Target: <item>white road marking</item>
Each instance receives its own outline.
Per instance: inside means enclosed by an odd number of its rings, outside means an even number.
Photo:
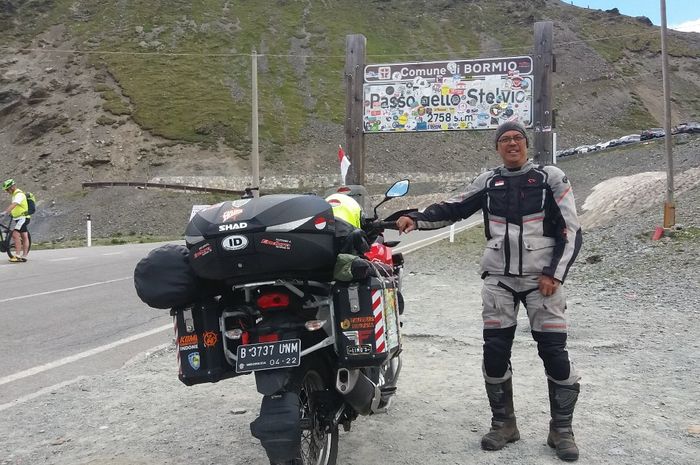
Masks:
[[[48,261],[54,262],[61,261],[65,261],[76,260],[79,258],[77,257],[66,257],[65,258],[49,259]]]
[[[50,386],[41,389],[33,393],[25,395],[4,404],[0,404],[0,412],[19,404],[23,403],[45,394],[53,392],[61,388],[72,384],[86,378],[85,376],[79,376],[79,377]]]
[[[119,278],[105,281],[72,287],[32,294],[22,296],[18,296],[4,299],[0,299],[0,303],[2,303],[27,298],[57,293],[64,292],[105,284],[132,279],[133,279],[132,275],[127,277]]]
[[[111,252],[109,253],[104,253],[101,255],[105,256],[120,255],[124,253],[122,252]]]
[[[75,378],[43,388],[35,392],[21,396],[11,401],[4,404],[0,404],[0,412],[12,407],[34,399],[48,393],[52,393],[64,387],[78,382],[89,377],[81,375]],[[161,344],[137,355],[128,360],[124,364],[124,366],[128,365],[134,361],[160,350],[172,346],[172,342]]]
[[[399,246],[394,249],[396,252],[400,252],[404,254],[407,254],[438,241],[442,240],[450,235],[450,231],[448,230],[435,235],[403,246]],[[477,225],[481,223],[481,220],[476,220],[465,225],[455,228],[455,233],[459,232]]]
[[[88,357],[89,357],[114,348],[154,334],[168,330],[172,331],[174,326],[170,323],[141,333],[124,338],[114,342],[57,360],[25,370],[0,378],[0,385],[6,384],[14,381],[38,374],[45,371]]]

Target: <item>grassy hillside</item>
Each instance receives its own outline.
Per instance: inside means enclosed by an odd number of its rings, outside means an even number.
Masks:
[[[259,52],[260,138],[277,147],[301,142],[302,130],[312,119],[342,124],[345,112],[343,71],[346,34],[361,33],[366,36],[369,63],[434,60],[531,53],[533,22],[550,19],[594,49],[617,72],[615,86],[625,86],[625,80],[644,72],[648,57],[658,55],[660,48],[658,30],[645,22],[617,14],[578,8],[558,1],[422,0],[383,0],[353,1],[331,0],[237,0],[233,1],[125,0],[106,2],[102,0],[0,0],[0,26],[3,42],[25,43],[50,25],[62,24],[69,33],[73,49],[89,55],[91,64],[104,70],[105,80],[94,85],[104,99],[104,109],[116,115],[129,114],[143,128],[170,139],[213,145],[219,138],[245,152],[250,144],[251,50]],[[632,97],[619,126],[653,125],[655,121],[641,100]],[[676,33],[670,41],[670,54],[692,59],[698,75],[700,47]],[[677,104],[688,108],[689,114],[700,114],[698,97],[698,86],[679,80],[678,85],[687,88]],[[576,90],[562,90],[564,99]]]

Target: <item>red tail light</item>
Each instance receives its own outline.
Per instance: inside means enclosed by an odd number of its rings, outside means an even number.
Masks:
[[[268,293],[260,296],[257,300],[257,304],[260,309],[263,310],[278,308],[284,308],[289,306],[289,295],[282,293]]]
[[[279,336],[274,333],[270,333],[272,334],[260,335],[258,338],[258,342],[261,343],[271,342],[275,342],[279,340]]]

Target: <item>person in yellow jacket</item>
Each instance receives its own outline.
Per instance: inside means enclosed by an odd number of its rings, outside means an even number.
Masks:
[[[27,198],[24,192],[19,189],[13,179],[8,179],[2,183],[2,189],[12,197],[11,203],[3,212],[3,214],[10,214],[15,222],[12,234],[15,246],[15,255],[9,261],[14,263],[19,262],[26,262],[30,244],[28,230],[27,228],[30,221],[30,216],[28,213],[28,205]]]

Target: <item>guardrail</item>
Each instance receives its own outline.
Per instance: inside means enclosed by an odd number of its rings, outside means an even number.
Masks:
[[[245,191],[227,189],[196,186],[192,186],[176,184],[145,182],[117,181],[104,181],[100,182],[82,182],[82,188],[90,187],[94,188],[115,187],[129,187],[152,188],[158,188],[188,191],[214,193],[241,195],[245,193]]]

